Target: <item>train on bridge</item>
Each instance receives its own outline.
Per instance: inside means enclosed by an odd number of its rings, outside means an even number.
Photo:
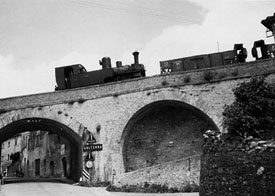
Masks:
[[[55,68],[56,83],[57,83],[55,90],[62,90],[93,85],[141,77],[145,77],[145,69],[144,65],[139,63],[139,52],[133,52],[134,58],[134,63],[130,65],[125,65],[123,66],[121,61],[116,61],[116,67],[112,67],[110,57],[103,57],[99,64],[102,65],[102,69],[88,72],[81,64],[77,64],[60,67]],[[235,44],[232,50],[208,54],[199,55],[175,59],[160,61],[161,74],[164,74],[174,72],[195,70],[213,67],[217,67],[246,62],[247,54],[247,50],[243,46],[243,44]],[[264,40],[259,40],[254,42],[252,50],[251,49],[252,55],[256,60],[270,58],[275,58],[275,44],[265,44]],[[261,22],[274,37],[275,31],[275,12],[274,15],[270,16],[263,20]]]
[[[110,57],[103,57],[99,63],[102,67],[102,69],[88,72],[83,65],[77,64],[60,67],[55,68],[55,73],[57,86],[56,86],[55,90],[61,90],[74,88],[87,86],[106,83],[111,82],[140,77],[146,77],[144,65],[139,63],[139,52],[133,52],[134,59],[134,63],[130,65],[125,65],[123,66],[121,61],[116,61],[116,67],[112,67]]]
[[[169,73],[171,72],[188,71],[193,70],[214,67],[218,67],[233,64],[246,62],[247,54],[247,50],[243,46],[243,44],[235,44],[233,50],[230,50],[221,52],[199,55],[175,59],[160,61],[161,74]],[[252,56],[256,58],[256,60],[269,58],[273,58],[275,55],[275,44],[265,44],[264,40],[259,40],[254,42],[254,45],[252,49]]]
[[[246,62],[247,54],[247,50],[243,46],[243,44],[235,44],[233,50],[231,50],[220,52],[208,54],[199,55],[187,57],[168,60],[160,61],[161,74],[169,73],[173,72],[186,71],[206,68],[223,66],[233,64]],[[256,60],[263,59],[271,58],[275,57],[275,44],[265,44],[264,40],[255,41],[251,51],[252,55]],[[267,32],[271,32],[270,37],[274,36],[275,30],[275,12],[274,15],[270,16],[260,22],[267,28]]]

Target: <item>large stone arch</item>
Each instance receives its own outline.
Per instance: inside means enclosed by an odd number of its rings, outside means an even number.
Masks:
[[[0,143],[1,143],[15,135],[22,132],[31,131],[41,130],[46,131],[57,134],[65,138],[70,142],[71,148],[71,159],[70,166],[71,174],[70,178],[74,180],[79,180],[81,175],[82,161],[82,140],[80,136],[76,132],[66,125],[54,120],[46,118],[32,117],[24,118],[15,120],[4,126],[0,128]]]
[[[202,133],[208,129],[214,129],[218,130],[217,126],[209,116],[199,109],[182,101],[176,100],[160,100],[153,102],[146,105],[137,111],[128,122],[123,132],[121,141],[124,166],[126,172],[135,170],[174,160],[180,159],[186,157],[196,155],[201,153]]]

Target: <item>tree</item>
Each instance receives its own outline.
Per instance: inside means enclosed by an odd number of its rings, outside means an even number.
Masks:
[[[275,86],[271,84],[267,83],[263,77],[254,77],[248,82],[241,83],[237,88],[236,87],[233,91],[235,97],[235,101],[231,105],[227,105],[223,113],[224,119],[224,127],[227,128],[229,135],[234,136],[238,136],[245,137],[252,136],[257,138],[268,139],[275,136]]]

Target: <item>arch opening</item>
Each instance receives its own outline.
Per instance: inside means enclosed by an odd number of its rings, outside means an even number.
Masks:
[[[130,120],[126,126],[122,135],[123,153],[123,158],[125,170],[127,172],[164,163],[171,161],[175,161],[180,159],[198,155],[201,155],[201,147],[203,140],[202,134],[209,129],[219,130],[212,119],[203,112],[195,107],[180,101],[169,100],[165,100],[152,103],[139,110]]]
[[[67,177],[67,161],[65,157],[63,157],[62,160],[62,164],[63,176],[66,177]]]
[[[73,180],[78,181],[81,175],[82,161],[82,141],[80,136],[67,126],[57,121],[49,119],[41,118],[26,118],[19,120],[15,121],[5,126],[0,129],[0,142],[1,144],[5,141],[19,134],[26,132],[36,132],[34,131],[48,132],[50,138],[53,134],[57,136],[60,144],[63,143],[69,146],[68,155],[69,159],[66,159],[66,173],[67,177]],[[44,167],[48,167],[50,169],[56,169],[52,165],[52,160],[46,155],[44,161],[36,159],[35,169],[35,174],[38,176],[46,170]],[[25,160],[22,162],[26,162],[25,176],[30,176],[31,172],[30,168],[32,164],[29,160]],[[65,166],[63,161],[60,156],[60,167]],[[57,149],[62,153],[62,145],[61,145],[61,149]],[[59,139],[63,137],[65,139]],[[51,149],[51,146],[47,147]],[[51,150],[54,151],[54,149]],[[48,158],[48,160],[45,159]]]

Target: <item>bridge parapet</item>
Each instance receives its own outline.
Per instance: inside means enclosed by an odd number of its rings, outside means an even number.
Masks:
[[[83,102],[87,100],[111,96],[117,96],[124,94],[152,89],[156,89],[174,86],[195,85],[206,83],[220,82],[226,80],[232,80],[249,77],[260,74],[265,75],[270,74],[275,72],[275,59],[269,59],[267,60],[257,61],[221,67],[215,67],[206,69],[184,72],[173,73],[142,78],[105,84],[60,91],[29,95],[0,99],[0,113],[12,110],[33,107],[45,106],[65,103],[72,104],[75,102]]]

